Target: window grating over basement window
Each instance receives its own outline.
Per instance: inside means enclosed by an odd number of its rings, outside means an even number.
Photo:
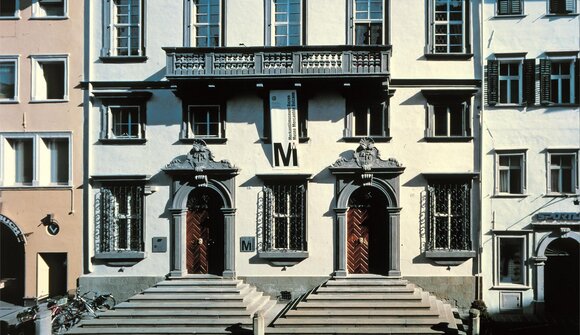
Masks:
[[[470,223],[470,184],[454,183],[431,184],[428,189],[429,203],[429,213],[428,250],[471,250]]]

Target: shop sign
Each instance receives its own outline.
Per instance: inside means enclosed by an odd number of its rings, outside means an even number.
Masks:
[[[298,121],[297,98],[297,94],[295,90],[272,90],[270,93],[270,107],[271,129],[272,150],[273,164],[273,168],[297,168],[298,164],[297,147],[299,142],[298,133]]]
[[[542,212],[535,215],[534,218],[537,221],[580,221],[580,213],[568,212]]]
[[[17,238],[18,241],[22,243],[26,241],[25,240],[21,230],[20,229],[12,220],[5,216],[0,214],[0,222],[8,227],[13,233]]]
[[[50,235],[55,236],[60,232],[60,228],[58,224],[55,222],[51,222],[51,223],[47,225],[47,231]]]

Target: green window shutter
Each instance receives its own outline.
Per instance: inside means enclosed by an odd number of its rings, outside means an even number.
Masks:
[[[497,14],[500,15],[504,15],[509,14],[509,10],[508,12],[509,6],[509,0],[498,0],[497,7]]]
[[[511,0],[510,7],[510,14],[516,15],[517,14],[522,14],[522,7],[521,0]]]
[[[487,69],[487,88],[488,104],[493,105],[497,104],[498,100],[498,70],[499,62],[496,60],[488,60]]]
[[[540,62],[540,104],[547,104],[551,102],[551,85],[550,81],[551,67],[551,61],[548,59],[541,59]]]
[[[523,103],[529,106],[533,106],[535,103],[535,59],[524,59],[523,70],[524,74],[523,79]]]

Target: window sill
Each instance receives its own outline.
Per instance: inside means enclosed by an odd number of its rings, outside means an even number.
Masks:
[[[580,14],[580,13],[548,13],[544,16],[547,17],[553,18],[558,17],[572,17],[579,16]]]
[[[570,193],[554,193],[544,194],[543,197],[546,198],[565,198],[577,196],[578,194],[572,192]]]
[[[540,106],[545,107],[576,107],[580,106],[579,104],[573,103],[560,103],[546,102],[542,102],[540,105]]]
[[[67,99],[47,99],[45,100],[31,100],[28,102],[32,104],[49,103],[65,103],[70,101]]]
[[[491,196],[493,197],[491,198],[525,198],[529,196],[528,194],[495,194]]]
[[[492,290],[529,290],[533,288],[531,287],[526,285],[520,284],[498,284],[500,285],[495,285],[490,288]]]
[[[194,142],[196,140],[203,140],[205,143],[210,144],[224,144],[227,142],[227,138],[220,138],[212,137],[208,138],[200,137],[194,137],[192,138],[180,138],[179,140],[180,142],[189,144]]]
[[[99,139],[99,142],[103,144],[109,144],[128,145],[139,145],[147,143],[147,139]]]
[[[99,59],[104,63],[142,63],[147,61],[148,57],[144,56],[103,56]]]
[[[64,15],[66,16],[33,16],[28,19],[32,20],[68,20],[69,18],[69,16],[68,16]]]
[[[281,252],[273,251],[268,252],[258,252],[258,257],[262,259],[267,259],[272,265],[279,266],[292,266],[299,263],[303,260],[309,257],[308,251],[294,251],[296,252],[288,251],[279,251]]]
[[[444,136],[440,137],[426,137],[424,138],[426,142],[469,142],[473,140],[473,136],[464,136],[466,137],[460,136],[455,136],[457,137],[452,136],[448,137],[442,137]]]
[[[502,103],[497,103],[495,104],[488,104],[489,107],[506,108],[522,108],[527,106],[523,104]]]
[[[473,58],[474,54],[472,53],[428,53],[430,54],[425,54],[425,58],[431,60],[468,60],[472,58]]]
[[[374,141],[376,143],[381,143],[391,142],[389,141],[393,138],[389,136],[370,136]],[[343,141],[349,143],[356,143],[360,142],[361,139],[366,138],[361,136],[362,137],[343,137]]]
[[[267,144],[271,144],[271,139],[268,137],[261,137],[260,140],[262,143]],[[299,143],[306,143],[310,141],[310,137],[300,137],[299,139]]]
[[[19,100],[15,99],[17,100],[0,100],[0,104],[18,104],[19,102]]]
[[[131,266],[141,261],[147,257],[147,255],[145,252],[127,251],[120,251],[116,252],[108,252],[98,253],[94,255],[93,260],[98,262],[107,263],[116,266]]]
[[[473,258],[476,256],[476,252],[471,250],[463,251],[451,251],[438,250],[434,251],[425,251],[425,257],[434,261],[437,265],[450,266],[454,266],[459,265],[471,258]]]
[[[20,16],[2,16],[1,18],[0,16],[0,21],[5,20],[20,20]]]
[[[503,15],[499,14],[497,14],[492,18],[495,19],[509,19],[520,18],[524,18],[528,15],[524,14],[507,14]]]
[[[32,189],[39,190],[37,189],[46,190],[62,190],[71,189],[74,187],[71,185],[46,185],[42,186],[24,185],[11,185],[9,186],[0,186],[0,190],[27,190]]]

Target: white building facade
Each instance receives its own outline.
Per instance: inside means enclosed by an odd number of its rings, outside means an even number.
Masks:
[[[580,130],[578,78],[580,41],[579,3],[575,1],[488,1],[484,2],[482,34],[486,92],[482,125],[483,137],[483,156],[482,233],[484,283],[484,299],[491,313],[543,313],[578,316],[578,253],[580,237],[578,226],[580,222],[578,156],[580,145]]]
[[[480,6],[470,1],[286,0],[191,0],[164,2],[140,0],[92,1],[87,26],[90,32],[87,89],[90,99],[84,112],[87,125],[86,270],[80,286],[114,289],[116,281],[123,281],[125,295],[142,290],[165,277],[204,273],[244,279],[274,297],[288,291],[295,297],[331,277],[365,273],[404,277],[465,309],[476,298],[479,285],[479,161],[481,82],[479,27]]]

